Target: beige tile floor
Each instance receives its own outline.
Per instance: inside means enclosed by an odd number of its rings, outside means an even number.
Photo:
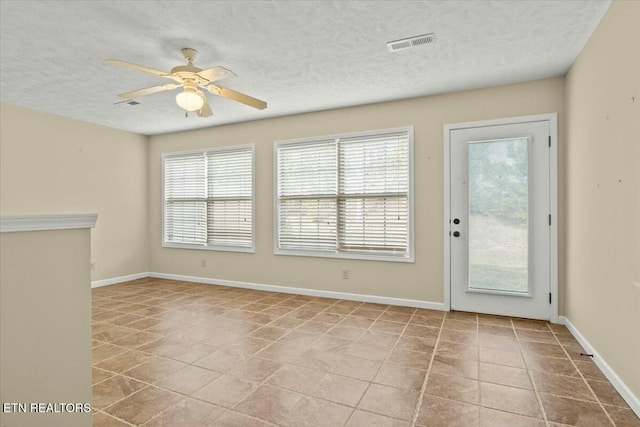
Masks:
[[[143,279],[93,290],[93,426],[307,426],[320,427],[423,426],[640,426],[640,422],[588,356],[580,356],[581,348],[565,327],[543,322],[458,312],[444,312],[153,279]]]

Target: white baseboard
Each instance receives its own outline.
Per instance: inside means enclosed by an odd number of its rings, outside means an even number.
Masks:
[[[593,354],[593,361],[596,364],[633,411],[640,417],[640,399],[636,396],[633,393],[622,380],[608,364],[593,348],[587,340],[571,322],[569,319],[564,316],[559,316],[559,323],[565,325],[580,344],[589,354]]]
[[[181,275],[154,272],[150,272],[150,277],[207,284],[259,290],[274,292],[320,297],[341,299],[357,301],[428,309],[446,311],[444,303],[440,303],[417,300],[361,294],[349,293],[304,288],[234,281]]]
[[[139,273],[123,276],[112,278],[94,281],[91,282],[91,288],[94,288],[111,285],[138,279],[145,278],[150,276],[150,272],[142,272],[144,273]]]

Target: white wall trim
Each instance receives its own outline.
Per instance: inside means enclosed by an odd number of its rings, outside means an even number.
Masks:
[[[151,272],[150,277],[215,285],[260,290],[274,292],[340,299],[383,304],[438,310],[442,311],[446,309],[442,303],[400,298],[386,297],[372,295],[338,292],[314,289],[244,282],[210,278],[198,277],[165,273]]]
[[[451,311],[451,222],[451,179],[450,172],[451,166],[450,143],[450,134],[451,130],[450,125],[445,125],[443,138],[444,146],[444,165],[443,169],[444,195],[443,212],[444,216],[443,233],[444,250],[443,263],[443,292],[445,309]]]
[[[559,273],[558,254],[558,246],[559,242],[558,237],[559,220],[558,205],[558,189],[559,185],[558,172],[558,117],[557,113],[553,113],[546,115],[549,119],[551,143],[550,152],[550,191],[549,195],[550,199],[550,213],[552,217],[552,223],[550,227],[550,249],[549,247],[550,265],[549,277],[550,283],[550,291],[553,297],[553,301],[550,319],[551,323],[558,323],[559,313],[559,302],[558,277]]]
[[[560,324],[565,325],[580,344],[589,354],[593,354],[593,360],[606,377],[633,411],[640,417],[640,398],[634,394],[619,376],[615,372],[605,360],[596,352],[588,341],[572,323],[566,316],[559,316],[558,320]]]
[[[0,232],[16,232],[37,231],[66,229],[93,228],[97,220],[97,214],[65,214],[63,215],[26,215],[4,216],[0,217]]]
[[[128,275],[122,276],[94,281],[91,282],[91,288],[95,288],[105,286],[121,283],[138,279],[142,278],[146,278],[150,276],[150,272],[144,272]]]

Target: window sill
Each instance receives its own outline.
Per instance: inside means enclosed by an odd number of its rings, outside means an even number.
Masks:
[[[279,256],[297,256],[308,257],[331,258],[339,259],[362,260],[371,261],[390,262],[411,263],[415,263],[414,255],[408,256],[393,256],[377,255],[361,253],[335,253],[325,252],[303,251],[292,251],[276,249],[274,251],[274,255]]]
[[[162,248],[171,248],[180,249],[197,250],[214,251],[229,252],[252,253],[255,253],[255,247],[244,247],[222,246],[214,246],[192,245],[185,244],[167,243],[166,242],[162,244]]]

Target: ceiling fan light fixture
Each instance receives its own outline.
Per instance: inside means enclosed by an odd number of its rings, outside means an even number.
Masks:
[[[196,89],[191,87],[185,87],[183,92],[176,95],[176,102],[180,107],[189,112],[196,111],[200,110],[203,107],[204,103],[203,95]]]

